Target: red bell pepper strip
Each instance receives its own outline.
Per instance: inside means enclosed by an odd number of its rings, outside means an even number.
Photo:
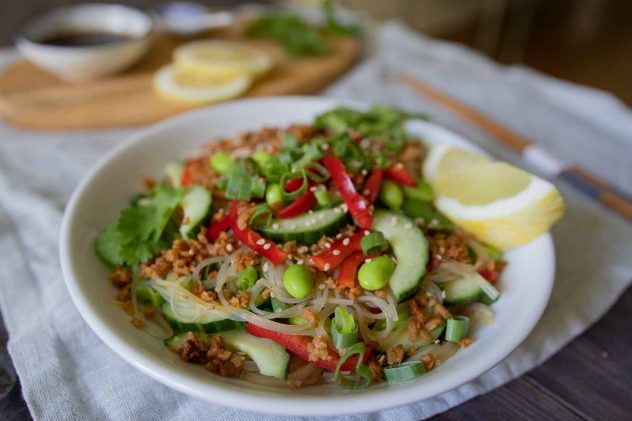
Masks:
[[[381,184],[384,170],[379,168],[373,170],[370,175],[367,179],[364,184],[363,190],[363,194],[365,197],[371,204],[375,202],[379,194]]]
[[[316,199],[314,195],[310,190],[299,197],[293,202],[278,211],[277,216],[280,218],[290,218],[301,214],[306,212],[314,206],[316,202]]]
[[[402,163],[397,163],[385,169],[383,174],[384,178],[388,179],[402,185],[412,187],[416,187],[416,182],[414,178],[410,174],[407,170]]]
[[[321,359],[314,361],[309,361],[309,346],[312,342],[312,337],[308,336],[294,335],[276,331],[258,326],[249,322],[246,325],[246,331],[253,336],[269,339],[281,345],[303,360],[310,362],[329,371],[335,372],[340,357],[338,353],[330,348],[328,350],[328,359]],[[341,367],[341,371],[354,371],[357,365],[358,357],[354,355],[343,363]],[[363,358],[363,363],[367,363],[370,358],[373,350],[367,346]]]
[[[319,270],[324,271],[332,270],[339,266],[349,255],[356,251],[361,250],[361,239],[365,236],[365,232],[363,230],[356,233],[350,237],[337,239],[333,242],[331,247],[323,250],[317,254],[311,257],[312,262]]]
[[[496,282],[498,279],[500,274],[498,270],[496,269],[482,269],[478,271],[480,275],[487,280],[492,283]]]
[[[239,215],[240,209],[240,203],[236,200],[232,201],[229,214],[230,218],[230,226],[235,237],[242,243],[262,256],[268,258],[275,266],[281,263],[287,258],[287,254],[278,248],[277,245],[265,239],[249,227],[246,221],[240,221]]]
[[[302,185],[303,185],[304,181],[305,180],[302,177],[296,178],[291,179],[286,182],[284,187],[287,192],[293,192],[299,190]]]
[[[372,215],[369,204],[357,191],[350,176],[347,172],[344,165],[339,159],[329,152],[322,160],[324,166],[328,170],[337,189],[340,193],[357,225],[364,229],[368,229],[371,227]]]
[[[191,173],[193,165],[195,165],[195,159],[190,159],[186,161],[180,182],[181,186],[186,187],[190,185],[191,183]]]
[[[362,251],[355,251],[344,260],[340,268],[338,280],[338,284],[344,286],[348,288],[352,288],[356,286],[356,281],[357,273],[359,268],[366,259]]]
[[[209,242],[215,242],[221,233],[226,231],[231,228],[231,219],[229,215],[227,215],[212,223],[208,228],[206,232],[206,237]]]

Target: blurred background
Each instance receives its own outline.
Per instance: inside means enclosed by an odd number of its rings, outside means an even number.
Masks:
[[[350,9],[361,10],[379,20],[400,19],[416,29],[436,37],[464,43],[503,63],[521,63],[560,78],[610,91],[632,106],[632,0],[377,0],[337,0],[339,4]],[[82,2],[63,0],[0,0],[0,45],[10,45],[21,24],[30,16],[55,5]],[[147,8],[159,5],[161,1],[143,0],[118,0],[117,2]],[[236,1],[197,0],[209,6],[228,6],[248,2]]]

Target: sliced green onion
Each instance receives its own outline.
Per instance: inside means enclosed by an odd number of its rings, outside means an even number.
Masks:
[[[282,149],[293,149],[297,147],[298,145],[298,140],[294,135],[294,134],[290,132],[286,132],[283,134],[282,141]]]
[[[271,183],[278,182],[284,174],[289,171],[289,165],[280,161],[277,157],[268,160],[265,164],[263,164],[261,169],[263,174],[268,182]]]
[[[256,229],[264,228],[270,226],[273,218],[273,212],[271,208],[268,204],[264,203],[259,203],[255,208],[248,222],[249,225]]]
[[[336,383],[341,386],[348,389],[354,389],[365,388],[369,386],[372,380],[372,374],[368,367],[362,362],[365,354],[365,347],[364,343],[357,343],[347,348],[345,352],[340,359],[337,365],[334,376]],[[342,365],[353,355],[358,355],[358,360],[355,372],[355,378],[346,377],[341,370]]]
[[[366,256],[373,255],[378,253],[382,253],[389,249],[389,244],[380,231],[376,231],[364,236],[361,240],[361,247],[363,252]]]
[[[251,196],[251,181],[249,175],[245,174],[236,174],[228,178],[225,194],[228,199],[250,200]]]
[[[320,185],[322,186],[318,186],[314,192],[314,195],[318,204],[323,207],[327,206],[331,203],[331,199],[329,194],[327,190],[324,186]]]
[[[309,165],[310,170],[306,172],[306,173],[309,178],[317,183],[323,183],[328,180],[331,176],[328,170],[322,165],[317,162],[314,162]]]
[[[454,318],[447,320],[446,326],[445,337],[446,341],[459,343],[465,336],[466,338],[469,328],[469,318],[465,316],[454,316]]]
[[[427,372],[424,365],[419,361],[410,361],[383,368],[384,375],[389,383],[396,383],[410,380],[422,376]]]
[[[500,296],[500,292],[490,283],[481,276],[480,279],[480,286],[483,292],[483,294],[480,300],[482,302],[485,304],[490,305],[496,301]]]
[[[219,174],[223,174],[227,172],[229,168],[234,161],[227,153],[219,152],[212,155],[209,159],[210,164],[212,168],[215,172]]]
[[[337,349],[347,348],[357,342],[358,332],[358,328],[352,315],[343,307],[336,307],[335,314],[331,327],[331,335],[334,346]]]
[[[251,180],[251,195],[254,197],[259,198],[263,198],[265,194],[266,188],[266,186],[265,179],[261,177],[257,176],[253,176]]]
[[[258,274],[256,270],[252,267],[246,267],[242,272],[236,282],[236,285],[239,290],[246,291],[250,289],[254,285],[257,280]]]
[[[432,201],[433,197],[433,193],[432,189],[426,181],[420,180],[415,187],[403,187],[404,195],[408,198],[423,201]]]
[[[309,185],[307,176],[305,170],[300,170],[298,171],[285,173],[280,180],[280,184],[282,188],[283,192],[283,197],[285,201],[292,201],[304,194],[307,190]],[[296,190],[292,192],[288,192],[284,187],[288,181],[292,179],[301,178],[302,176],[303,182],[300,187]]]

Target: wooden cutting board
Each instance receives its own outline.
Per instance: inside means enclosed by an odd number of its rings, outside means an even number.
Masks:
[[[126,72],[107,78],[73,84],[65,82],[23,60],[19,60],[0,75],[0,115],[14,125],[26,128],[44,130],[89,129],[148,124],[191,109],[192,108],[174,104],[160,98],[153,92],[151,84],[153,72],[161,66],[170,62],[172,50],[182,42],[162,34],[157,34],[151,49],[139,63]],[[325,56],[294,58],[288,57],[279,44],[271,40],[245,39],[240,28],[229,28],[213,35],[213,39],[224,38],[255,45],[265,49],[274,57],[275,67],[270,73],[255,83],[245,96],[259,96],[312,94],[324,88],[348,69],[358,59],[359,41],[351,37],[330,38],[332,51]]]

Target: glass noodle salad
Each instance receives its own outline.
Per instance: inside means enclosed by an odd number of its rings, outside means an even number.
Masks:
[[[504,266],[501,253],[465,232],[434,207],[432,189],[420,176],[426,149],[421,141],[408,137],[405,120],[424,117],[376,105],[365,112],[340,107],[319,115],[312,124],[263,129],[208,143],[197,156],[167,165],[163,180],[145,180],[146,190],[131,197],[129,206],[95,241],[96,254],[112,269],[110,280],[118,289],[116,300],[129,314],[133,325],[163,339],[166,347],[188,362],[202,365],[212,373],[264,384],[296,387],[335,382],[344,388],[362,388],[379,381],[400,382],[422,376],[474,341],[478,329],[494,320],[490,306],[501,294],[494,285]]]

